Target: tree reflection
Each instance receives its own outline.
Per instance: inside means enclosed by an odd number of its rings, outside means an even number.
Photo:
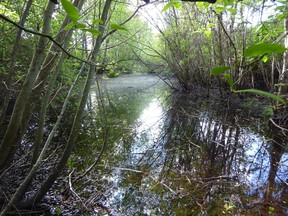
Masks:
[[[288,200],[287,192],[288,192],[287,164],[281,162],[281,158],[282,158],[288,143],[288,138],[287,134],[283,133],[280,129],[272,126],[268,134],[270,136],[269,149],[268,148],[270,159],[270,167],[268,176],[267,181],[264,192],[263,203],[261,211],[263,215],[266,215],[274,213],[276,215],[283,215],[287,214]],[[281,166],[286,166],[286,174],[281,173]]]
[[[172,190],[177,192],[177,196],[171,194],[171,204],[173,207],[170,213],[178,215],[181,214],[193,214],[197,215],[201,213],[211,215],[228,214],[255,213],[260,212],[264,214],[272,214],[276,212],[284,215],[287,210],[287,206],[283,208],[283,201],[281,207],[275,200],[275,196],[284,196],[282,191],[287,190],[287,182],[285,187],[278,185],[281,189],[275,193],[275,178],[281,158],[285,149],[278,144],[283,141],[283,136],[278,138],[278,143],[276,146],[274,137],[274,142],[265,144],[265,146],[270,145],[270,150],[271,164],[268,173],[263,169],[264,167],[252,165],[255,170],[246,170],[247,166],[252,167],[247,163],[253,163],[246,154],[249,137],[245,124],[240,126],[236,120],[243,117],[230,109],[226,109],[223,106],[217,107],[217,103],[211,104],[204,100],[199,100],[176,96],[166,118],[165,133],[165,138],[161,137],[164,141],[163,145],[166,153],[160,178],[162,182],[169,185]],[[264,176],[268,176],[266,187],[250,189],[248,181],[245,176],[245,172],[248,177],[258,175],[258,180],[265,184]],[[261,161],[266,163],[269,159],[266,155],[261,155],[266,157]],[[254,155],[257,160],[262,160],[256,155]],[[256,196],[255,191],[262,191]],[[255,153],[257,154],[261,153],[262,149]],[[249,146],[253,149],[255,146]]]
[[[106,179],[112,187],[105,193],[109,195],[104,203],[116,215],[237,215],[284,215],[288,213],[287,186],[287,164],[288,160],[287,149],[287,134],[272,132],[261,132],[256,129],[261,128],[251,116],[247,116],[248,111],[240,108],[226,100],[222,101],[215,101],[189,95],[181,95],[173,94],[170,101],[165,104],[160,104],[160,100],[154,100],[152,96],[146,100],[133,97],[127,92],[125,104],[118,99],[125,96],[113,98],[111,93],[110,101],[114,104],[112,112],[107,114],[107,122],[116,122],[115,126],[110,128],[109,144],[106,152],[103,156],[103,169],[98,171],[95,178]],[[157,119],[153,119],[153,124],[147,128],[151,119],[144,117],[145,107],[154,108],[147,113],[153,113],[159,105],[164,116],[160,116],[157,124]],[[145,124],[144,119],[149,119]],[[110,166],[111,170],[107,171]]]

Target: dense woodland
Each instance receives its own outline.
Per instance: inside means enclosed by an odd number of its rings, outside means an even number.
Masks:
[[[240,97],[248,97],[266,98],[270,99],[271,117],[274,126],[281,129],[287,134],[288,116],[287,109],[288,87],[288,5],[286,0],[245,0],[241,1],[219,0],[214,4],[207,2],[172,1],[108,0],[36,0],[5,0],[0,2],[0,131],[0,184],[7,185],[7,191],[0,191],[1,216],[15,209],[30,209],[42,200],[65,168],[74,147],[79,141],[79,135],[83,130],[83,118],[86,114],[90,88],[98,83],[99,78],[112,78],[133,73],[152,73],[164,79],[174,79],[170,87],[175,91],[192,93],[200,87],[204,89],[207,97],[216,92],[218,97],[233,95]],[[38,177],[41,167],[49,167],[40,181]],[[9,180],[20,176],[19,180],[10,185]],[[99,117],[103,114],[99,108]],[[56,148],[57,154],[51,153]]]

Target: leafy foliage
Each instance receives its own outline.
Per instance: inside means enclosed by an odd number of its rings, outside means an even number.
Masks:
[[[162,10],[162,12],[164,12],[168,10],[169,8],[174,7],[179,10],[182,8],[182,3],[179,1],[173,1],[175,0],[171,1],[165,5],[165,6]]]
[[[78,9],[70,2],[67,0],[61,0],[62,5],[64,9],[67,14],[71,19],[73,22],[77,22],[78,21],[80,17]]]
[[[84,31],[90,32],[93,36],[97,37],[101,32],[99,30],[95,29],[81,29]]]
[[[229,68],[231,67],[226,66],[222,66],[224,67],[216,67],[211,70],[211,74],[213,75],[222,74],[224,72],[231,69]]]
[[[110,25],[110,29],[115,30],[120,30],[129,31],[124,27],[119,25],[114,23],[113,23],[111,24]]]
[[[241,90],[235,90],[232,92],[237,93],[251,93],[260,95],[266,97],[268,97],[279,102],[283,104],[284,104],[288,103],[282,98],[274,94],[268,92],[255,89],[245,89]]]
[[[245,50],[244,55],[246,57],[260,57],[266,54],[278,53],[282,53],[286,51],[287,49],[284,47],[280,45],[271,43],[261,43],[254,45],[249,47],[249,48]]]

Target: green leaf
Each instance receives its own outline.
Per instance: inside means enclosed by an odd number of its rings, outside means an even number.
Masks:
[[[77,23],[71,22],[65,26],[64,29],[65,30],[70,30],[71,28],[76,29],[82,29],[86,28],[86,25],[83,23],[75,22]]]
[[[223,75],[227,82],[231,90],[232,92],[234,88],[234,86],[233,80],[231,74],[223,74]]]
[[[275,208],[271,206],[269,206],[269,213],[272,214],[275,210]]]
[[[255,32],[259,32],[261,30],[263,30],[261,29],[265,26],[263,25],[265,24],[261,23],[257,25],[256,26]]]
[[[281,20],[285,19],[286,15],[283,13],[282,13],[278,15],[277,14],[276,19]]]
[[[99,19],[95,19],[92,23],[92,25],[97,24],[103,24],[103,20]]]
[[[75,25],[73,24],[75,23],[71,22],[65,26],[64,29],[65,30],[69,30]]]
[[[286,104],[285,100],[278,96],[274,94],[268,92],[255,89],[245,89],[243,90],[234,90],[234,93],[253,93],[258,94],[265,97],[268,97],[277,101],[281,103]]]
[[[236,15],[237,14],[237,10],[233,8],[229,8],[228,10],[232,15]]]
[[[223,7],[216,7],[215,10],[216,13],[219,14],[225,10],[225,8]]]
[[[275,11],[279,11],[283,12],[285,10],[285,6],[283,5],[281,6],[277,6],[275,9]]]
[[[210,28],[216,25],[213,23],[208,23],[207,25],[206,23],[206,28]]]
[[[74,24],[74,28],[77,29],[82,29],[86,28],[86,25],[82,23],[77,22],[77,23]]]
[[[93,29],[82,29],[82,31],[89,32],[93,35],[97,37],[101,32],[99,30]]]
[[[224,5],[225,6],[229,6],[230,4],[230,6],[234,4],[236,2],[234,2],[230,0],[222,0],[222,1]]]
[[[220,67],[216,67],[212,68],[211,75],[214,75],[221,74],[226,71],[230,69],[231,68],[227,66],[224,66]]]
[[[203,33],[203,30],[198,30],[191,32],[192,34],[199,33]]]
[[[211,5],[205,2],[196,2],[197,5],[199,9],[206,9]]]
[[[3,5],[1,2],[4,2],[2,1],[0,1],[0,8],[0,13],[8,17],[14,21],[18,20],[17,21],[19,20],[17,19],[21,19],[20,18],[16,10],[14,9],[16,8],[11,9],[13,8],[6,7],[10,5],[6,3],[7,4],[3,3]]]
[[[73,22],[77,22],[79,19],[80,18],[78,10],[72,3],[66,0],[61,0],[61,2],[65,11],[69,17],[70,17]]]
[[[251,56],[250,57],[254,56],[259,57],[266,54],[277,53],[282,53],[286,51],[287,49],[284,47],[280,45],[271,43],[261,43],[259,44],[258,44],[251,46],[244,51],[244,56],[247,57]]]
[[[111,24],[110,27],[110,29],[115,30],[121,30],[128,31],[126,28],[117,24]]]
[[[180,2],[174,2],[173,6],[178,10],[181,10],[182,8],[182,3]]]
[[[205,35],[209,38],[211,35],[211,31],[210,30],[206,30],[205,32],[204,30]]]
[[[170,7],[174,7],[179,10],[182,8],[182,3],[178,1],[172,1],[167,4],[165,6],[162,10],[162,12],[163,12],[167,11]]]
[[[267,57],[269,56],[265,55],[262,57],[262,60],[265,64],[267,62],[269,58]]]

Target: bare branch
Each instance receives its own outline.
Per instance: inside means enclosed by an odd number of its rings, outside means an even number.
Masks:
[[[195,2],[205,2],[212,3],[212,4],[216,3],[216,0],[180,0],[182,1]]]
[[[136,10],[132,13],[130,17],[128,17],[125,21],[118,25],[122,26],[131,20],[137,13],[140,9],[141,8],[145,6],[147,4],[143,4],[143,5],[138,6]],[[110,31],[103,37],[103,41],[110,35],[117,31],[118,30],[114,30],[114,29]]]

